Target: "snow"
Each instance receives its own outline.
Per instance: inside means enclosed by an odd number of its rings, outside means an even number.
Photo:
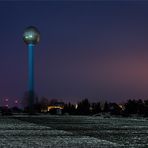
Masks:
[[[140,119],[120,118],[112,118],[106,119],[100,117],[78,116],[51,116],[37,116],[31,117],[25,116],[13,117],[15,116],[9,117],[0,117],[0,147],[5,148],[46,148],[48,147],[55,148],[107,148],[114,147],[118,148],[123,147],[148,147],[148,136],[147,138],[148,130],[148,120],[144,119]]]

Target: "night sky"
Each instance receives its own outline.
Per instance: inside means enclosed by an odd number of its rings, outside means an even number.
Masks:
[[[106,2],[96,1],[91,2],[89,1],[74,1],[70,2],[66,1],[60,1],[28,2],[30,1],[22,2],[17,1],[15,2],[0,2],[0,76],[0,99],[7,97],[12,102],[16,99],[21,99],[28,87],[27,56],[27,47],[21,38],[24,30],[27,26],[34,25],[40,30],[41,36],[41,42],[36,46],[35,53],[35,90],[38,96],[40,97],[44,96],[48,98],[58,98],[67,101],[76,102],[85,97],[89,98],[90,101],[95,101],[104,100],[120,102],[130,98],[135,99],[148,99],[148,2],[138,2],[128,1],[124,2],[120,1],[104,1]]]

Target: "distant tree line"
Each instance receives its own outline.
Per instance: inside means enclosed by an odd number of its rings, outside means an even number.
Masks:
[[[64,108],[63,113],[67,113],[71,115],[99,115],[108,113],[109,115],[126,116],[130,116],[134,115],[139,116],[148,117],[148,100],[144,100],[144,101],[140,99],[138,100],[132,100],[130,99],[125,103],[121,105],[120,105],[116,103],[112,103],[106,102],[103,104],[100,103],[102,102],[91,103],[87,100],[89,99],[85,99],[81,101],[77,104],[77,107],[76,107],[72,104],[71,103],[65,104]]]
[[[126,101],[127,102],[121,105],[122,104],[120,104],[108,102],[107,101],[103,103],[102,102],[98,102],[90,103],[88,99],[86,98],[75,104],[77,105],[70,103],[64,103],[64,109],[62,110],[62,114],[77,115],[94,115],[98,116],[102,114],[117,115],[124,116],[128,116],[135,115],[148,117],[148,100],[144,100],[144,101],[140,99],[138,100],[132,100],[130,99]],[[39,113],[41,110],[42,109],[46,109],[49,105],[53,105],[55,102],[59,102],[55,99],[49,100],[43,97],[40,102],[39,101],[37,105],[36,103],[36,109]]]
[[[109,102],[94,102],[92,103],[88,101],[90,100],[86,98],[76,103],[78,104],[73,104],[69,102],[70,103],[64,103],[63,101],[63,105],[62,114],[77,115],[91,115],[98,116],[105,115],[126,116],[124,117],[133,116],[137,116],[148,117],[148,100],[143,100],[139,99],[139,100],[132,99],[127,100],[124,104],[120,104]],[[53,110],[48,111],[47,108],[50,106],[54,105],[58,102],[60,102],[56,99],[54,99],[48,100],[47,98],[43,97],[40,99],[39,100],[37,96],[35,96],[34,109],[36,113],[42,113],[44,112],[52,114],[56,114],[57,113]],[[28,113],[29,111],[29,105],[28,107],[29,102],[27,98],[28,98],[28,94],[26,93],[23,100],[24,109],[23,110],[18,108],[19,107],[14,107],[11,109],[13,113],[14,112],[20,113],[23,112]],[[1,111],[5,114],[7,110],[6,108],[2,108]]]

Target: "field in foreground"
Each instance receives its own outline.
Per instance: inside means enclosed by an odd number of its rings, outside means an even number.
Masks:
[[[59,147],[66,148],[92,148],[90,147],[99,148],[104,148],[117,147],[115,148],[123,147],[127,147],[127,148],[131,147],[135,148],[148,147],[148,119],[141,119],[119,118],[104,118],[100,117],[78,116],[52,116],[46,115],[48,116],[24,116],[0,117],[0,147],[4,147],[9,148],[9,147],[16,148],[14,147],[29,148],[42,148],[46,147],[59,148]]]

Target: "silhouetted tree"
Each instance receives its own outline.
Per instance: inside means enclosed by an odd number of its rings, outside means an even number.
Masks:
[[[11,109],[13,113],[21,113],[22,111],[20,108],[16,107],[12,107]]]
[[[106,102],[105,101],[103,112],[109,112],[109,104]]]
[[[63,113],[69,113],[71,115],[75,115],[76,113],[76,109],[74,105],[70,103],[64,105]]]
[[[137,102],[137,112],[139,115],[143,115],[144,113],[144,104],[142,100],[140,98]]]
[[[34,104],[34,106],[35,112],[40,113],[41,111],[41,105],[39,101],[38,103]]]
[[[137,112],[137,105],[135,100],[128,100],[127,104],[126,102],[125,105],[125,112],[128,114],[136,114]]]
[[[77,114],[84,115],[89,115],[90,113],[90,104],[88,100],[89,99],[86,99],[82,100],[82,101],[78,103]]]
[[[35,111],[35,107],[34,109],[36,103],[37,105],[38,102],[38,98],[36,94],[34,92],[26,91],[24,94],[24,96],[22,102],[22,106],[24,107],[24,111],[28,113],[33,113],[34,115]],[[33,98],[31,98],[32,95]]]
[[[29,106],[29,92],[27,90],[24,94],[22,101],[22,105],[24,108],[28,108]]]
[[[40,103],[39,103],[42,110],[47,110],[49,103],[48,99],[44,97],[42,97]]]
[[[97,103],[92,103],[92,107],[91,105],[92,109],[92,114],[96,114],[101,112],[101,107],[99,102]]]
[[[148,117],[148,100],[144,100],[144,116]]]

